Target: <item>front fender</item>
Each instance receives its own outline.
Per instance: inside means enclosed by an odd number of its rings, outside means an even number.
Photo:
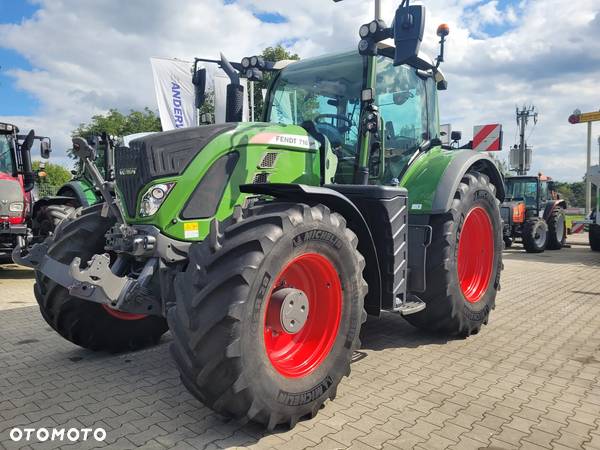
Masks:
[[[379,316],[382,304],[382,279],[377,251],[371,231],[364,216],[352,201],[341,193],[329,188],[297,184],[248,184],[240,186],[240,191],[246,193],[272,196],[284,200],[302,203],[320,203],[341,214],[346,220],[350,229],[355,232],[358,238],[358,250],[364,256],[366,263],[364,274],[369,287],[369,291],[365,300],[365,309],[371,315]]]
[[[468,150],[447,150],[437,147],[418,158],[411,166],[401,180],[401,186],[407,188],[409,192],[409,214],[440,214],[449,210],[456,191],[464,175],[471,170],[483,173],[489,177],[490,181],[496,188],[496,197],[502,202],[505,196],[503,178],[494,161],[487,154]]]

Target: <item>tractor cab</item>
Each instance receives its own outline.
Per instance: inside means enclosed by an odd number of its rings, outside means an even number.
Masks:
[[[524,202],[528,216],[534,215],[538,215],[540,210],[544,207],[547,202],[551,200],[558,200],[558,196],[555,189],[554,184],[551,178],[541,174],[538,176],[515,176],[506,178],[506,201],[520,201]]]
[[[439,126],[436,84],[432,76],[425,76],[413,67],[407,65],[395,66],[391,58],[381,55],[372,57],[364,56],[355,51],[301,61],[290,65],[278,74],[268,94],[264,121],[269,122],[310,127],[327,138],[338,161],[334,182],[341,184],[351,184],[360,177],[356,170],[365,162],[362,173],[368,173],[368,184],[397,185],[402,172],[415,152],[425,143],[439,141]],[[376,133],[368,132],[364,120],[369,114],[377,116],[373,125]],[[372,141],[367,144],[368,150],[361,159],[361,149],[373,133]],[[372,70],[375,76],[370,80],[365,77]],[[366,94],[372,97],[362,98],[366,87]],[[372,107],[372,112],[365,112]]]

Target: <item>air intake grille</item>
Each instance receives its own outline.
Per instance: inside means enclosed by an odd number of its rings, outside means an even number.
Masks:
[[[264,184],[268,182],[268,178],[269,174],[267,173],[259,173],[255,175],[253,180],[253,184]]]
[[[259,168],[266,169],[274,168],[278,154],[274,152],[267,152],[263,157],[259,165]]]

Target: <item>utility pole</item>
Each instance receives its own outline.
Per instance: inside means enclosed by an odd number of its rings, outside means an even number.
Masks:
[[[526,129],[529,123],[530,118],[533,118],[535,124],[537,124],[538,118],[538,114],[534,106],[526,107],[525,106],[521,109],[517,108],[516,113],[517,123],[519,127],[520,139],[518,148],[516,147],[511,150],[511,170],[516,171],[518,175],[526,175],[528,170],[530,169],[531,149],[527,144],[526,139]]]

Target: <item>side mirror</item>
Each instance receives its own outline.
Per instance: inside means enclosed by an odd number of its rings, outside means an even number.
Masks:
[[[31,158],[31,153],[30,151],[33,144],[35,138],[35,134],[34,130],[30,130],[24,141],[20,147],[23,175],[24,188],[25,192],[30,192],[34,188],[35,182],[35,173],[33,172]]]
[[[42,139],[40,143],[40,153],[42,158],[45,159],[49,159],[51,151],[52,151],[51,147],[51,143],[50,140]]]
[[[462,132],[460,131],[452,131],[451,134],[451,141],[456,142],[460,141],[462,138]]]
[[[403,6],[404,3],[397,9],[393,29],[394,33],[395,49],[394,65],[397,66],[407,63],[418,56],[424,33],[425,23],[425,15],[426,11],[424,6]]]
[[[206,82],[207,72],[205,68],[197,70],[194,74],[193,73],[192,82],[194,86],[195,96],[195,107],[200,110],[206,99]]]

